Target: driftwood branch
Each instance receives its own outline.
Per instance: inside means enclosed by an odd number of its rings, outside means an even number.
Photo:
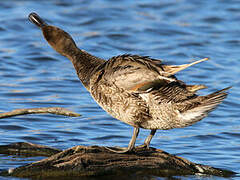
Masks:
[[[42,108],[37,108],[21,109],[17,109],[9,112],[1,113],[0,114],[0,118],[5,118],[15,116],[28,114],[32,114],[47,113],[60,115],[69,116],[78,117],[76,116],[81,116],[80,114],[73,112],[64,108],[58,107],[46,107]]]
[[[168,153],[158,149],[151,148],[147,150],[143,148],[137,148],[134,152],[127,154],[118,154],[110,152],[103,147],[95,146],[85,147],[87,146],[77,146],[60,152],[56,151],[57,154],[53,155],[46,159],[0,173],[0,176],[9,176],[30,178],[39,179],[43,179],[51,177],[59,178],[68,177],[99,176],[109,177],[113,176],[119,178],[117,179],[126,178],[126,176],[134,175],[134,179],[141,179],[142,176],[157,176],[166,177],[180,175],[211,175],[227,177],[232,176],[237,173],[230,171],[194,163],[180,157]],[[41,146],[29,143],[15,143],[15,145],[12,144],[10,149],[16,147],[20,153],[22,148],[26,151],[28,147],[32,153],[32,149],[41,151],[42,150],[46,151],[47,146]]]

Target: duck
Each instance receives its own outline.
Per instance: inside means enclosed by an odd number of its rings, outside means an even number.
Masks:
[[[129,153],[134,151],[137,137],[141,128],[151,130],[141,147],[148,149],[150,148],[150,143],[157,130],[167,130],[175,128],[181,128],[192,125],[206,117],[212,111],[228,96],[227,90],[232,87],[225,88],[204,96],[197,95],[198,90],[206,88],[206,85],[188,85],[176,77],[176,73],[201,62],[208,60],[208,58],[201,59],[192,63],[180,65],[169,65],[165,64],[160,60],[145,56],[126,54],[115,56],[107,60],[95,56],[77,47],[76,43],[68,33],[56,26],[48,25],[37,13],[33,12],[29,14],[29,20],[34,24],[41,29],[44,37],[51,47],[56,51],[67,58],[71,61],[79,78],[83,85],[100,107],[113,117],[133,127],[133,134],[128,146],[123,148],[119,147],[104,147],[110,151],[117,153]]]

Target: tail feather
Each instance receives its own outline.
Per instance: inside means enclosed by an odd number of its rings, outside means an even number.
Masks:
[[[204,96],[197,98],[199,102],[198,105],[181,113],[181,121],[182,121],[186,124],[190,125],[198,121],[199,121],[208,115],[208,113],[214,110],[227,96],[228,95],[226,91],[232,87],[228,87],[221,90],[215,92],[206,96]]]
[[[225,92],[231,88],[233,87],[231,86],[225,88],[210,94],[206,96],[203,97],[206,99],[210,99],[216,97],[218,97],[218,95],[222,95],[226,94],[227,96],[227,92]]]

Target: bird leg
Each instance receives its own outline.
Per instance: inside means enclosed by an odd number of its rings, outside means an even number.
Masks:
[[[149,135],[145,140],[143,145],[138,146],[136,147],[143,148],[149,149],[150,143],[152,139],[156,132],[156,129],[153,130],[152,129]]]
[[[134,127],[133,135],[131,139],[127,148],[116,148],[120,150],[114,150],[115,148],[114,149],[107,147],[105,147],[106,149],[112,152],[119,153],[124,153],[131,152],[134,148],[136,140],[137,137],[139,133],[139,129],[138,127]]]

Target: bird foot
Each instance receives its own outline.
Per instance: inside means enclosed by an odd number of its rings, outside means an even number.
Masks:
[[[109,148],[111,147],[103,147],[106,149],[112,152],[122,154],[131,152],[133,149],[129,148],[114,147]]]
[[[148,149],[150,149],[149,145],[145,144],[143,144],[141,145],[135,147],[141,149],[142,148],[150,150]]]

